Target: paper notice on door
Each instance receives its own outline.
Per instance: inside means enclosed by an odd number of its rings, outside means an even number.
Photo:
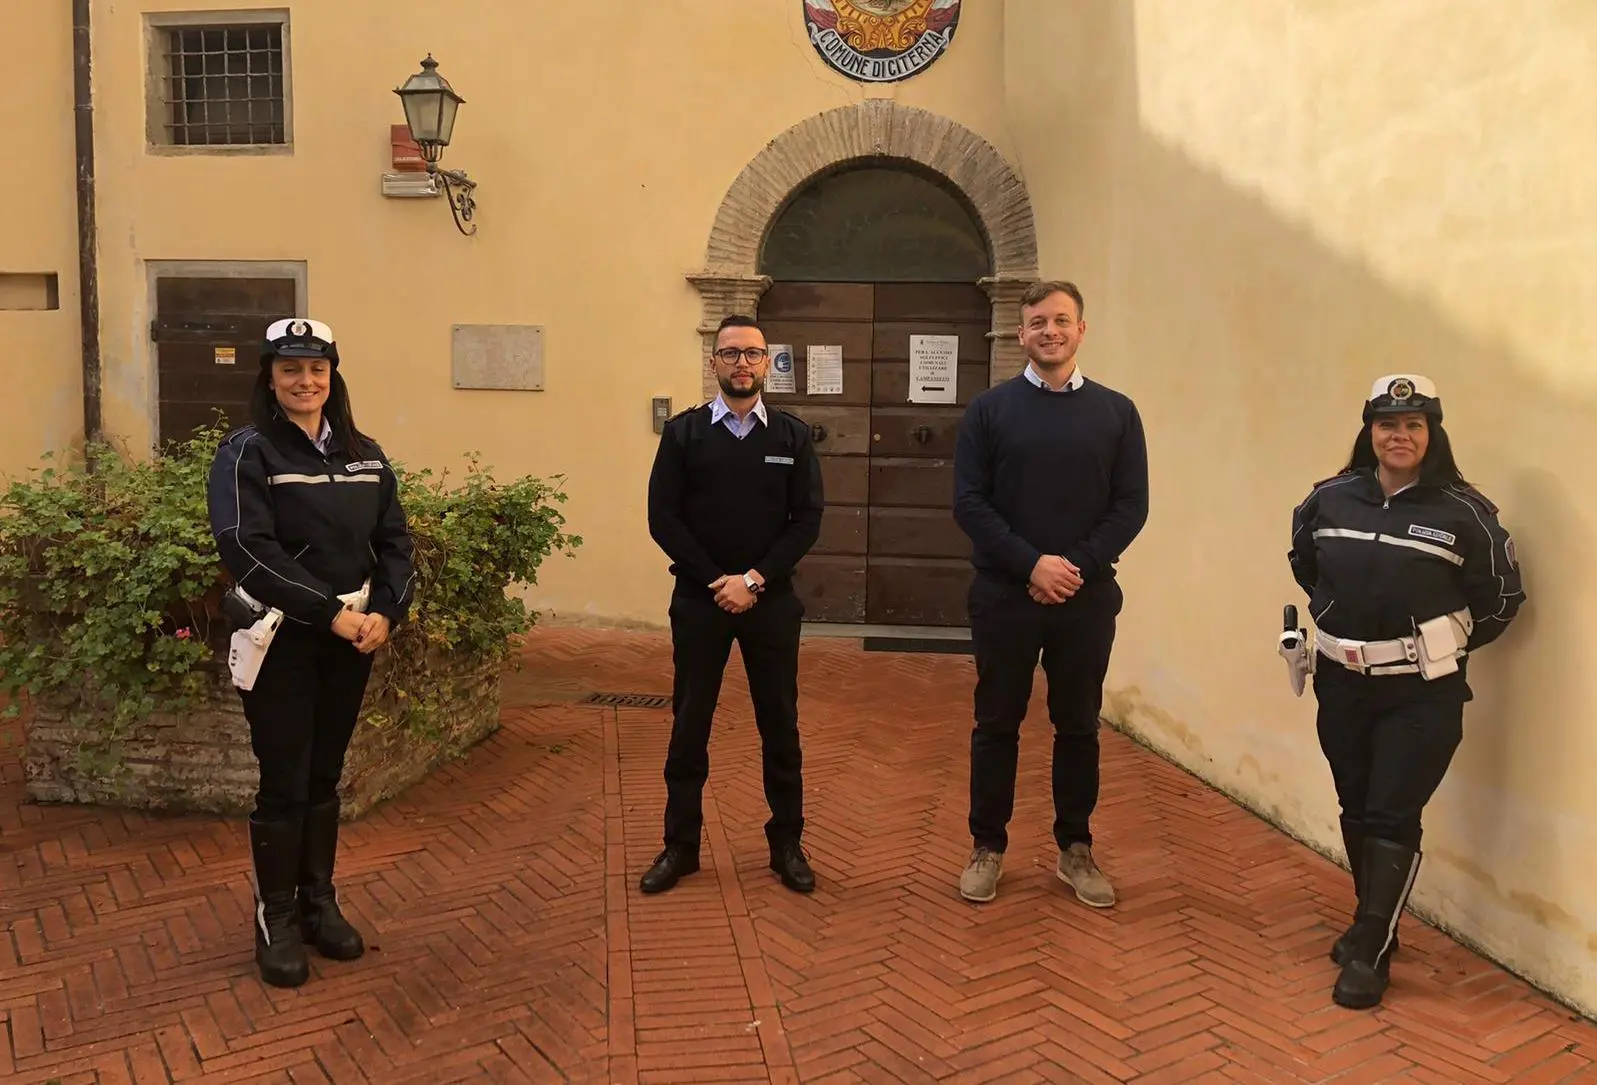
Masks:
[[[795,393],[796,386],[793,346],[785,344],[771,344],[768,348],[771,362],[764,386],[766,391],[773,393]]]
[[[236,348],[229,346],[215,346],[213,353],[214,363],[218,365],[234,365],[236,360]]]
[[[812,395],[843,395],[843,358],[841,345],[810,345],[807,351],[807,394]]]
[[[957,402],[958,350],[958,336],[938,335],[910,335],[910,362],[909,403],[953,403]]]

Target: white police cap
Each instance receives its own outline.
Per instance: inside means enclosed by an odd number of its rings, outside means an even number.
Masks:
[[[261,353],[261,362],[266,363],[275,357],[293,357],[320,358],[328,360],[336,367],[339,360],[333,329],[323,322],[307,318],[291,317],[273,321],[266,330]]]
[[[1434,382],[1419,374],[1397,373],[1381,376],[1374,381],[1364,411],[1364,419],[1367,423],[1375,414],[1415,412],[1425,413],[1440,421],[1442,417],[1442,408]]]

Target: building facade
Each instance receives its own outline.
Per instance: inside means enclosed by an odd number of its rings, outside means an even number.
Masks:
[[[208,0],[10,4],[0,16],[27,99],[13,95],[9,134],[27,169],[0,233],[0,343],[12,377],[0,468],[14,473],[82,439],[87,388],[108,433],[138,454],[243,401],[264,321],[292,309],[335,327],[360,422],[408,465],[455,468],[473,450],[499,474],[563,475],[580,556],[551,561],[529,598],[548,620],[662,624],[670,584],[642,511],[657,418],[713,395],[706,334],[727,311],[756,312],[791,355],[791,391],[771,393],[813,424],[830,500],[821,543],[800,572],[818,623],[958,627],[963,621],[966,546],[949,518],[953,429],[972,392],[1019,371],[1015,298],[1035,276],[1073,278],[1087,296],[1083,370],[1136,398],[1149,433],[1154,511],[1121,569],[1128,596],[1106,715],[1315,846],[1337,852],[1335,801],[1314,737],[1312,698],[1293,699],[1272,650],[1282,603],[1296,600],[1284,559],[1289,511],[1313,482],[1342,466],[1370,380],[1397,369],[1437,380],[1465,472],[1496,500],[1524,558],[1530,602],[1516,629],[1477,661],[1467,737],[1431,816],[1416,908],[1588,1011],[1597,1006],[1597,873],[1579,858],[1597,846],[1597,801],[1583,774],[1597,758],[1597,677],[1579,665],[1597,495],[1584,477],[1597,417],[1594,329],[1597,160],[1573,134],[1591,130],[1597,12],[1578,5],[1479,4],[1462,20],[1423,0],[1328,4],[1310,0],[780,0],[378,5],[300,0],[256,8]],[[429,52],[465,101],[443,163],[478,182],[468,238],[394,130],[404,117],[393,93]],[[95,306],[83,332],[75,114],[92,116]],[[92,113],[73,109],[75,57],[92,61]],[[911,373],[949,378],[916,392]]]

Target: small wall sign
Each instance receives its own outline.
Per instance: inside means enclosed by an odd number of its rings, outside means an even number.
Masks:
[[[960,18],[961,0],[802,0],[806,25],[813,46],[832,69],[858,82],[883,83],[902,81],[922,72],[942,56],[951,43]]]

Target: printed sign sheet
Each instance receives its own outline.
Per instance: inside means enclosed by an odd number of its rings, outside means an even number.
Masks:
[[[841,345],[810,345],[807,350],[807,394],[812,395],[843,395],[843,358]]]
[[[910,364],[909,403],[957,403],[958,355],[958,335],[910,335]]]

